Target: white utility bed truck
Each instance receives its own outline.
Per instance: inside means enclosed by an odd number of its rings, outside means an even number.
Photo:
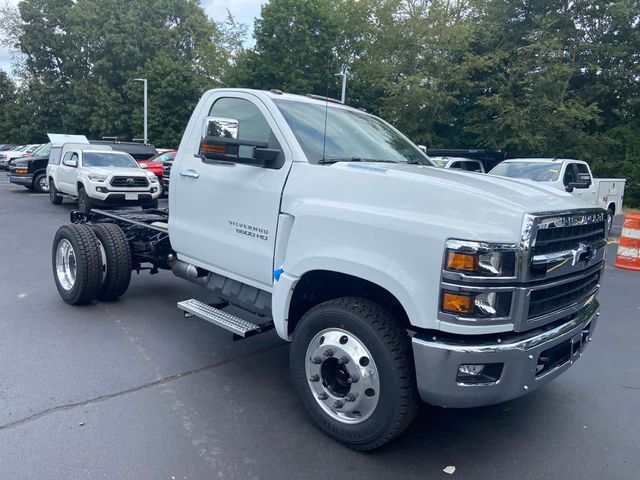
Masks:
[[[127,290],[132,269],[166,269],[215,293],[220,301],[210,306],[193,298],[178,302],[178,308],[228,330],[241,339],[273,328],[282,339],[290,342],[290,371],[293,383],[312,419],[321,430],[347,446],[363,451],[384,445],[410,425],[420,401],[444,407],[471,407],[507,401],[536,390],[568,369],[580,356],[595,328],[599,308],[596,296],[604,263],[606,212],[567,193],[521,181],[433,167],[426,156],[403,135],[376,116],[327,100],[273,92],[238,89],[218,89],[205,92],[189,121],[171,172],[169,209],[118,213],[110,211],[71,212],[71,224],[62,226],[55,235],[52,252],[54,278],[61,297],[71,305],[118,297]],[[222,310],[230,303],[264,319],[259,325]]]
[[[608,211],[608,232],[611,227],[614,215],[621,213],[623,203],[626,180],[618,178],[594,178],[587,162],[579,160],[551,158],[516,158],[502,162],[491,170],[490,174],[512,178],[527,179],[545,184],[557,189],[566,191],[592,204]]]

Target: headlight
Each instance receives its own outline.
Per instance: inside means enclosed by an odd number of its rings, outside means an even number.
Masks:
[[[107,176],[108,175],[93,174],[89,174],[88,177],[91,181],[98,182],[103,182],[106,180]]]
[[[12,165],[18,168],[24,168],[28,167],[28,166],[27,162],[16,162]]]
[[[482,292],[478,293],[461,291],[451,291],[443,290],[441,297],[441,310],[446,313],[452,314],[462,318],[476,319],[481,318],[503,318],[509,316],[511,305],[512,292]]]
[[[513,245],[493,244],[477,242],[456,240],[449,240],[446,244],[444,268],[447,271],[460,273],[473,276],[502,277],[513,277],[515,274],[515,255],[516,247]]]
[[[152,175],[148,175],[148,180],[149,178],[150,183],[158,183],[158,179],[156,175],[154,174],[150,174]]]

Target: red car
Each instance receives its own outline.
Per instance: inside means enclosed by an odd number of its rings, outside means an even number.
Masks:
[[[163,162],[167,161],[171,161],[175,158],[176,152],[175,150],[170,150],[156,155],[146,160],[136,160],[138,164],[141,168],[146,169],[150,171],[156,175],[162,183],[163,171]]]

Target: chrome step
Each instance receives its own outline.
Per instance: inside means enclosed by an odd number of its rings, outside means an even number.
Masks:
[[[242,319],[209,305],[194,299],[189,299],[177,303],[178,308],[182,310],[187,314],[191,314],[227,330],[240,337],[244,338],[251,335],[265,331],[273,327],[272,323],[262,325],[258,325]]]

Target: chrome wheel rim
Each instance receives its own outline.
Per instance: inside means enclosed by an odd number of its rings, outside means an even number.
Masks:
[[[56,251],[56,272],[58,280],[63,289],[68,291],[72,289],[75,283],[77,266],[75,252],[70,242],[63,238],[58,244]]]
[[[39,184],[39,188],[44,192],[48,192],[49,190],[49,189],[46,177],[41,177],[38,182]]]
[[[611,230],[612,225],[613,221],[613,216],[609,214],[608,216],[607,214],[607,236]]]
[[[307,347],[305,367],[309,388],[319,406],[333,419],[346,424],[358,424],[370,417],[376,408],[380,392],[380,383],[378,370],[371,354],[362,341],[352,333],[338,328],[330,328],[317,333]]]
[[[107,263],[106,252],[104,247],[101,241],[98,238],[98,243],[101,256],[102,268],[101,283],[103,282],[107,274]]]

